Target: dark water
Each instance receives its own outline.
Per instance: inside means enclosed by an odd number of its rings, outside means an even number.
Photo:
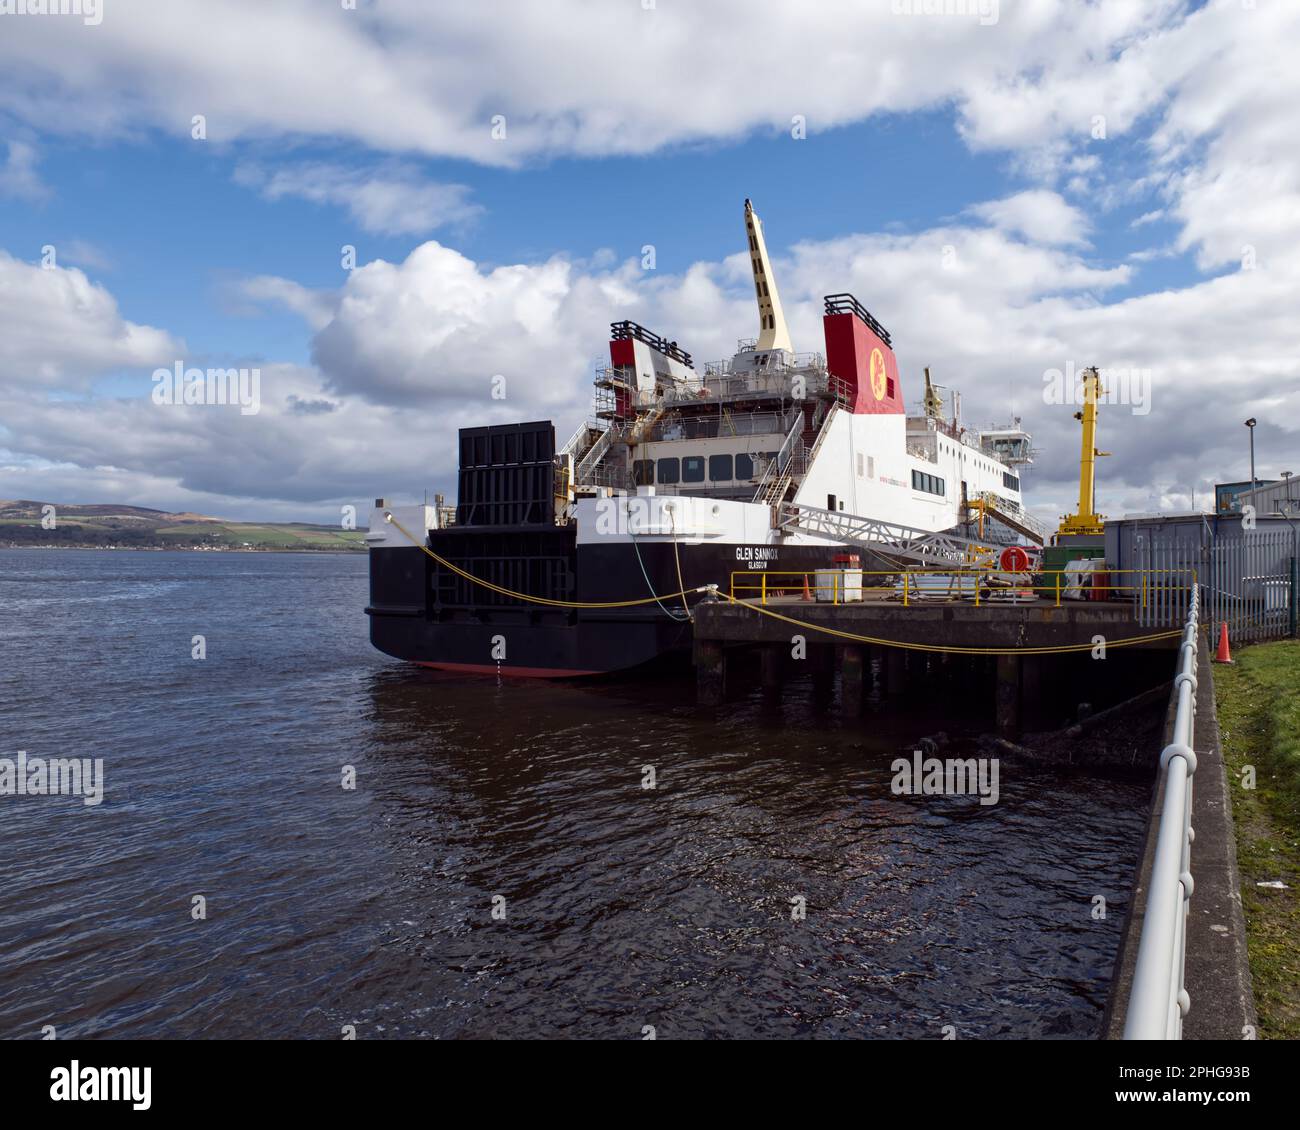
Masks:
[[[690,682],[555,685],[461,679],[414,671],[372,652],[366,637],[364,556],[0,550],[0,757],[103,757],[107,784],[103,805],[89,809],[76,797],[0,796],[0,1036],[121,1037],[328,1037],[353,1024],[359,1037],[640,1037],[645,1024],[666,1037],[937,1037],[952,1024],[960,1037],[1093,1036],[1104,1004],[1147,790],[1143,784],[1058,776],[1002,764],[1000,804],[982,807],[972,798],[894,798],[888,789],[893,751],[943,719],[879,715],[848,728],[793,689],[775,717],[755,695],[705,720],[690,706]],[[207,659],[191,659],[191,636],[206,635]],[[207,920],[191,919],[192,896],[206,896]],[[1104,922],[1090,916],[1095,894],[1111,904]],[[792,897],[806,898],[807,920],[791,921]],[[658,789],[642,789],[643,765],[656,767]],[[339,785],[346,764],[358,770],[354,792]],[[490,917],[496,895],[506,898],[506,921]]]

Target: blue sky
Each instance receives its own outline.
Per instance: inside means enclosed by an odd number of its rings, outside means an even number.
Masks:
[[[1004,153],[970,151],[957,134],[951,109],[904,113],[829,130],[800,145],[773,130],[740,139],[673,147],[656,155],[538,159],[519,169],[497,169],[455,159],[412,162],[426,179],[467,185],[483,214],[456,227],[451,240],[461,252],[487,266],[611,250],[618,258],[639,257],[644,243],[655,244],[658,270],[678,273],[697,260],[723,259],[742,246],[739,201],[749,193],[760,207],[774,253],[802,240],[826,240],[857,230],[917,231],[961,215],[966,207],[1035,186],[1009,166]],[[367,232],[337,206],[292,199],[269,201],[233,180],[240,162],[275,162],[266,145],[224,146],[152,135],[93,147],[57,140],[44,149],[40,176],[50,190],[25,207],[0,210],[0,246],[35,261],[43,244],[88,243],[102,253],[107,265],[87,264],[89,272],[109,284],[128,318],[168,327],[199,354],[247,356],[307,362],[309,347],[299,320],[232,300],[228,284],[250,275],[280,275],[320,289],[340,285],[340,247],[354,245],[361,259],[401,260],[421,239]],[[1170,234],[1167,220],[1133,231],[1131,222],[1159,204],[1148,196],[1096,215],[1089,260],[1110,266]],[[1144,265],[1121,295],[1187,284],[1199,275],[1187,253]],[[354,146],[303,144],[293,150],[294,161],[323,161],[362,169],[375,158]],[[1122,140],[1107,151],[1107,160],[1119,166],[1135,163],[1132,140]]]
[[[1293,446],[1293,354],[1272,311],[1291,297],[1300,173],[1291,132],[1295,8],[1262,0],[1248,18],[1237,3],[1133,5],[1003,1],[994,24],[829,4],[811,14],[775,2],[594,10],[575,0],[503,7],[514,19],[396,1],[345,16],[295,0],[271,10],[238,0],[207,4],[117,0],[94,29],[64,18],[1,17],[0,248],[11,345],[0,350],[0,497],[109,500],[264,517],[313,516],[346,499],[448,486],[454,427],[500,416],[479,394],[481,370],[517,375],[515,417],[551,414],[566,434],[584,411],[591,360],[602,353],[609,318],[633,315],[708,359],[754,331],[745,284],[725,262],[743,249],[741,200],[752,196],[762,216],[800,348],[815,348],[816,297],[849,288],[896,332],[906,388],[926,362],[959,386],[974,419],[1021,410],[1050,454],[1029,481],[1044,513],[1068,504],[1073,472],[1069,415],[1041,402],[1043,371],[1068,362],[1147,366],[1154,379],[1151,413],[1113,412],[1117,454],[1101,497],[1113,509],[1183,509],[1218,478],[1240,477],[1240,442],[1229,428],[1186,434],[1218,372],[1216,416],[1264,415],[1257,441],[1283,461]],[[173,363],[262,365],[272,401],[259,421],[159,416],[142,405],[154,367]],[[784,44],[756,87],[747,58],[772,41]],[[622,64],[609,55],[631,32],[639,48]],[[34,276],[45,244],[57,250],[58,268]],[[489,137],[495,110],[511,123],[508,140]],[[190,114],[202,110],[210,137],[189,136]],[[359,271],[341,268],[341,246],[356,246]],[[656,271],[639,270],[642,245],[655,245]]]
[[[961,217],[968,206],[1035,187],[998,152],[972,152],[957,135],[951,109],[905,113],[829,130],[801,144],[774,130],[733,140],[670,147],[655,155],[536,159],[519,169],[492,168],[461,160],[408,161],[424,179],[465,185],[482,213],[439,236],[485,267],[610,251],[619,259],[639,258],[644,244],[655,245],[658,271],[680,273],[696,261],[724,259],[742,247],[740,199],[750,193],[761,210],[773,253],[783,253],[795,242],[827,240],[855,231],[915,232]],[[310,362],[310,342],[298,317],[241,300],[231,287],[251,275],[281,275],[313,288],[336,288],[344,278],[339,249],[354,245],[360,260],[402,260],[421,238],[365,231],[343,208],[291,198],[269,200],[234,179],[241,164],[275,165],[269,147],[228,145],[150,135],[92,147],[57,140],[44,149],[40,175],[48,189],[25,206],[0,211],[0,245],[35,262],[47,243],[111,288],[126,318],[166,328],[186,341],[190,359]],[[1130,224],[1158,204],[1149,195],[1095,216],[1088,261],[1110,267],[1169,234],[1164,219],[1135,231]],[[1142,265],[1111,297],[1183,285],[1200,277],[1189,252]],[[375,158],[354,146],[300,144],[293,149],[294,162],[326,162],[361,170]],[[1133,163],[1133,141],[1122,141],[1106,153],[1112,163]],[[96,385],[97,390],[118,390],[122,378],[148,379],[128,371]],[[604,326],[592,324],[592,349],[600,348]],[[887,311],[890,295],[862,297]],[[93,252],[78,262],[82,244]]]

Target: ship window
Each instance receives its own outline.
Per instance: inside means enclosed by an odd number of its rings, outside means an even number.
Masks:
[[[654,460],[635,460],[633,464],[633,477],[634,485],[639,486],[652,485],[654,481]]]
[[[658,483],[663,484],[675,484],[679,481],[680,475],[679,458],[662,458],[658,460]]]
[[[739,480],[751,480],[754,476],[754,466],[752,457],[748,454],[737,454],[735,457],[735,477]]]
[[[713,455],[709,457],[709,479],[714,482],[723,481],[730,481],[733,477],[733,457],[727,453],[722,455]]]
[[[916,470],[912,470],[912,481],[913,489],[942,496],[946,493],[944,480],[936,476]]]
[[[1003,479],[1004,487],[1013,490],[1019,490],[1019,481],[1017,476],[1011,473],[1003,472]]]
[[[874,480],[875,476],[874,457],[868,456],[867,461],[867,477]]]
[[[856,459],[857,469],[857,476],[860,478],[864,476],[864,457],[862,453],[857,453]]]
[[[705,477],[705,465],[703,455],[682,458],[682,482],[703,482]]]

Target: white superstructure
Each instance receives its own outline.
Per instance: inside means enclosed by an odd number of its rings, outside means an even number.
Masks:
[[[599,499],[616,499],[631,521],[648,506],[659,515],[667,498],[682,498],[675,518],[678,537],[792,544],[807,536],[783,516],[798,506],[845,512],[923,531],[951,530],[985,518],[1008,521],[1000,540],[1036,536],[1022,503],[1020,470],[1032,461],[1031,437],[1014,421],[1010,426],[977,430],[963,426],[955,393],[949,415],[927,375],[926,396],[917,412],[907,412],[888,332],[850,294],[831,295],[825,301],[825,352],[793,352],[758,217],[747,199],[745,217],[759,316],[759,337],[740,341],[732,358],[696,369],[692,358],[676,345],[629,321],[614,324],[609,365],[598,370],[594,420],[581,428],[559,454],[567,473],[567,503],[578,520],[580,544],[602,537],[626,537],[627,523],[607,523],[604,533],[583,516]],[[662,523],[654,517],[644,533],[657,537]]]

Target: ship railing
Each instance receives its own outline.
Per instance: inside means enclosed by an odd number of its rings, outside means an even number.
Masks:
[[[839,293],[824,296],[824,311],[827,316],[843,313],[853,313],[877,335],[886,346],[891,346],[891,339],[889,334],[875,317],[871,315],[853,295],[848,293]]]
[[[1192,1004],[1185,986],[1186,932],[1193,887],[1191,865],[1193,778],[1198,761],[1194,751],[1199,635],[1199,589],[1192,584],[1174,684],[1177,698],[1172,740],[1163,750],[1160,760],[1163,800],[1125,1023],[1124,1039],[1182,1039],[1183,1019]]]
[[[600,432],[578,461],[574,469],[573,485],[595,484],[594,476],[600,467],[613,442],[615,429],[611,427]]]
[[[909,426],[915,421],[924,421],[928,430],[937,433],[941,433],[955,440],[961,440],[964,430],[942,417],[931,416],[926,412],[924,400],[914,402],[907,416]]]
[[[592,438],[592,433],[603,430],[603,426],[584,420],[557,453],[557,458],[572,454],[579,459],[585,451],[586,446]]]
[[[763,435],[779,435],[786,431],[787,415],[775,412],[710,414],[706,416],[678,418],[661,421],[642,436],[642,442],[664,442]]]
[[[702,386],[698,389],[690,388],[671,388],[667,394],[670,398],[686,401],[760,395],[799,400],[828,394],[836,398],[848,398],[848,386],[837,378],[830,377],[824,370],[799,370],[791,368],[764,369],[733,371],[726,373],[706,373]]]
[[[704,372],[705,378],[716,378],[731,375],[744,375],[770,373],[790,373],[798,371],[824,372],[826,368],[825,356],[819,351],[809,351],[790,354],[790,361],[786,362],[782,353],[778,351],[772,351],[768,356],[768,363],[757,367],[749,366],[737,368],[733,358],[709,362],[705,363]]]
[[[797,449],[802,447],[801,433],[803,426],[802,412],[796,412],[785,439],[767,466],[758,484],[753,498],[753,502],[774,501],[768,497],[780,481],[787,478],[785,471]]]
[[[611,323],[611,340],[623,340],[634,339],[639,340],[666,356],[678,361],[689,368],[694,367],[691,355],[679,347],[675,341],[670,341],[651,332],[641,325],[630,320]]]
[[[584,486],[603,487],[619,490],[632,490],[634,486],[631,473],[626,467],[603,463],[593,469],[580,480]]]
[[[826,383],[827,390],[838,403],[845,407],[851,407],[853,402],[853,391],[850,385],[842,379],[831,374],[827,374]]]

